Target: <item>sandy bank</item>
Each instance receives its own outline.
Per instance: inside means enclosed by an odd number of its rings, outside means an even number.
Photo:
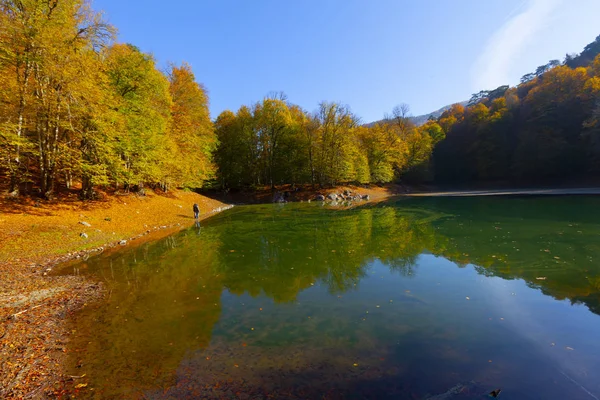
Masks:
[[[52,276],[51,271],[56,264],[103,251],[110,247],[135,245],[172,234],[193,224],[192,204],[199,203],[202,219],[226,208],[226,204],[194,193],[179,191],[161,195],[150,192],[145,196],[130,195],[108,196],[102,201],[82,202],[75,199],[64,198],[56,202],[37,202],[33,200],[11,200],[3,197],[0,204],[0,398],[43,398],[62,395],[62,381],[77,379],[61,375],[61,365],[66,357],[70,332],[66,331],[66,321],[71,314],[104,294],[102,284],[78,276]]]

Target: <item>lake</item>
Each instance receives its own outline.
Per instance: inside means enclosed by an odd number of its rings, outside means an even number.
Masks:
[[[600,197],[442,198],[398,199],[346,209],[315,203],[270,204],[235,207],[178,234],[159,241],[92,258],[66,269],[104,283],[108,294],[103,302],[85,307],[72,321],[73,340],[69,344],[69,374],[82,377],[73,384],[85,383],[77,397],[166,399],[179,398],[305,399],[483,399],[494,389],[501,389],[500,399],[599,399],[600,388]]]

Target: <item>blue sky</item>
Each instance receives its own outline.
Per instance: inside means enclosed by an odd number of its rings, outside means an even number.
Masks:
[[[552,59],[563,59],[566,53],[579,52],[600,33],[600,0],[255,0],[176,0],[168,2],[156,0],[93,0],[94,9],[104,11],[106,19],[117,27],[120,41],[131,43],[154,55],[160,67],[185,61],[191,65],[197,78],[209,91],[212,118],[225,109],[237,110],[241,105],[253,103],[273,91],[284,91],[290,101],[312,112],[322,100],[346,103],[365,123],[379,119],[397,104],[408,103],[414,115],[426,113],[455,102],[468,99],[472,93],[504,84],[516,84],[521,76]]]

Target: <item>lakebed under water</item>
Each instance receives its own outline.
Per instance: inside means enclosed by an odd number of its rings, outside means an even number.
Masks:
[[[95,257],[65,269],[64,273],[81,273],[103,282],[107,289],[106,299],[81,311],[71,323],[69,374],[82,377],[78,397],[169,399],[173,398],[312,399],[364,398],[383,399],[484,399],[491,390],[502,388],[501,398],[514,399],[597,399],[600,395],[600,235],[600,197],[531,197],[527,198],[443,198],[399,199],[345,210],[317,203],[270,204],[235,207],[174,236],[141,246]]]

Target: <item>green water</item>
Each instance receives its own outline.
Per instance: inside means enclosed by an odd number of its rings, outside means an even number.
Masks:
[[[87,383],[77,397],[170,399],[175,398],[308,399],[366,398],[379,399],[482,399],[493,389],[502,388],[501,399],[592,399],[600,397],[600,325],[600,198],[580,197],[539,198],[466,198],[404,199],[351,209],[332,208],[316,203],[238,206],[175,236],[113,254],[96,257],[68,269],[104,282],[109,293],[104,303],[87,306],[73,321],[74,340],[69,344],[70,374],[83,377],[72,384]]]

